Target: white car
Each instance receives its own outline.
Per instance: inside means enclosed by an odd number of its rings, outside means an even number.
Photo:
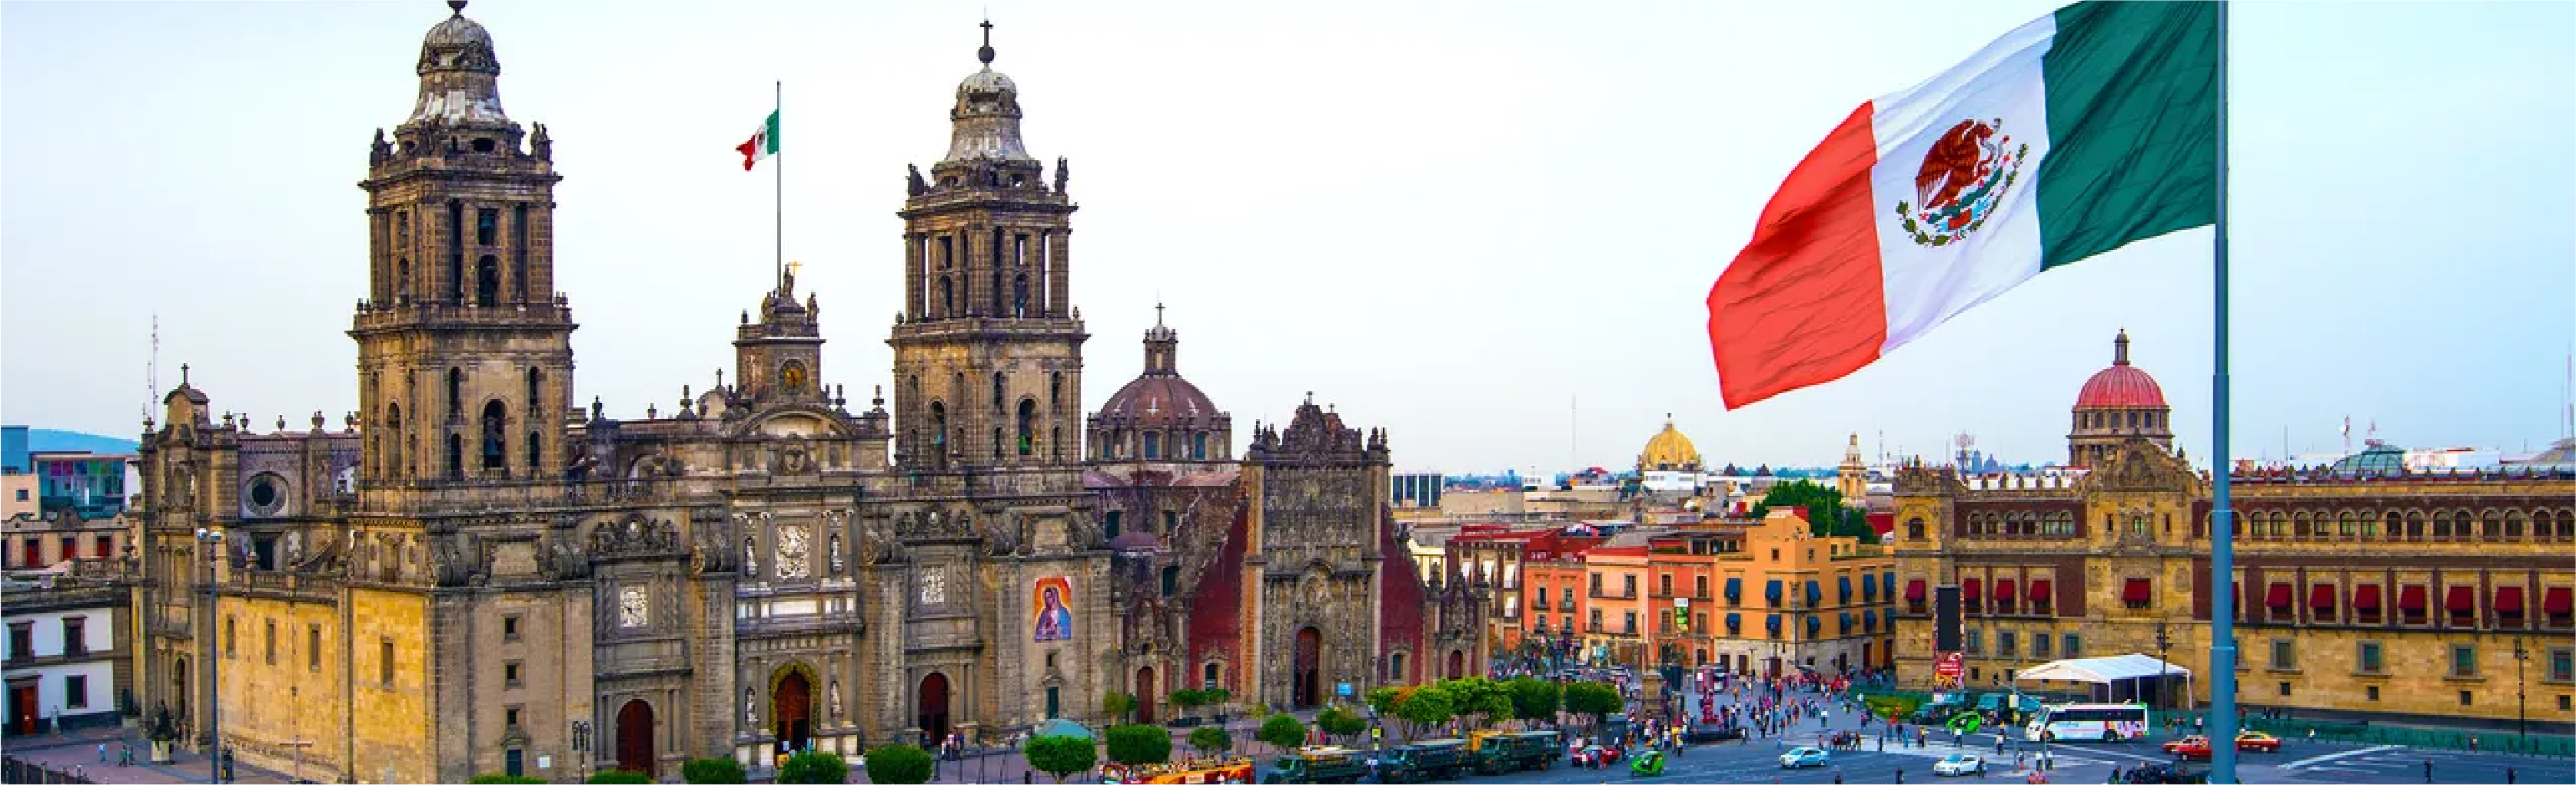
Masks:
[[[1973,754],[1952,753],[1933,763],[1933,774],[1940,776],[1966,775],[1971,774],[1984,775],[1985,769],[1981,756]]]

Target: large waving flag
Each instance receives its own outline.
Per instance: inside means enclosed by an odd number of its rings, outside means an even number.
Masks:
[[[1720,276],[1708,296],[1710,340],[1725,402],[1730,409],[1848,375],[1945,321],[2049,268],[2070,264],[2131,242],[2215,221],[2219,6],[2209,2],[2097,2],[2080,2],[2015,29],[1947,71],[1904,91],[1865,102],[1794,168],[1759,218],[1751,241]]]

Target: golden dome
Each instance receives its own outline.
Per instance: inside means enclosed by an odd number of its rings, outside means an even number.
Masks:
[[[1668,414],[1668,419],[1662,430],[1647,442],[1638,460],[1638,470],[1643,471],[1698,471],[1700,467],[1700,456],[1691,441],[1676,429]]]

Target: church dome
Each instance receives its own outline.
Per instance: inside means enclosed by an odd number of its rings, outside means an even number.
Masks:
[[[424,37],[420,59],[416,71],[423,76],[435,71],[464,71],[497,74],[499,70],[492,37],[482,25],[461,15],[465,0],[449,0],[453,14],[432,27]]]
[[[969,76],[959,84],[956,96],[962,100],[974,95],[1001,94],[1005,93],[1015,96],[1017,91],[1015,83],[1007,76],[986,66],[985,68]]]
[[[1099,417],[1115,421],[1122,427],[1149,429],[1165,427],[1206,427],[1222,413],[1202,391],[1176,373],[1149,372],[1129,382],[1109,397],[1099,411]]]
[[[1676,428],[1669,417],[1663,429],[1649,440],[1639,458],[1639,469],[1663,471],[1696,471],[1700,465],[1700,456],[1692,442]]]
[[[984,28],[985,42],[977,53],[983,67],[960,82],[951,113],[952,125],[951,149],[941,163],[980,161],[1013,164],[1033,164],[1035,160],[1025,149],[1019,124],[1022,117],[1015,82],[990,66],[996,54],[990,42],[991,23],[987,21],[980,26]]]
[[[2151,375],[2131,365],[2128,359],[2128,338],[2123,330],[2115,339],[2115,357],[2112,365],[2096,373],[2082,386],[2075,404],[2076,408],[2109,407],[2129,407],[2162,408],[2167,406],[2159,385]]]

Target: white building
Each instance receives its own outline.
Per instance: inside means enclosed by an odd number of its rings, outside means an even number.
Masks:
[[[52,578],[45,580],[8,579],[4,589],[6,638],[0,640],[0,682],[6,682],[5,734],[13,736],[51,730],[56,719],[66,728],[116,724],[120,720],[118,665],[125,655],[118,642],[125,601],[124,587],[69,577]]]

